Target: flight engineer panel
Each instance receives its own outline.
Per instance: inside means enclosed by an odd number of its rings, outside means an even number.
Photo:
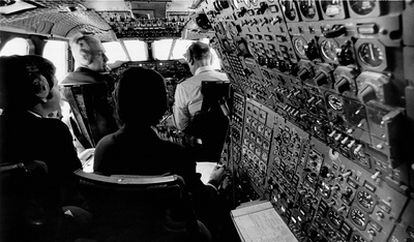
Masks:
[[[412,151],[413,116],[414,54],[414,4],[410,1],[346,0],[243,0],[221,1],[204,1],[200,7],[210,20],[215,36],[212,42],[221,56],[224,71],[228,73],[234,92],[229,142],[226,145],[224,160],[232,170],[235,183],[235,203],[258,199],[269,199],[299,241],[414,241],[414,202],[413,197],[414,177]]]

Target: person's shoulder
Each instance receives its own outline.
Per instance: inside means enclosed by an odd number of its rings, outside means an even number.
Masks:
[[[196,80],[197,80],[197,77],[195,76],[191,76],[193,77],[190,77],[186,79],[178,84],[177,83],[177,87],[179,86],[184,87],[190,85]]]
[[[213,70],[214,74],[218,77],[219,77],[220,80],[225,81],[229,81],[228,78],[227,74],[219,70],[215,70],[217,69]]]
[[[96,83],[96,76],[94,75],[90,72],[86,71],[85,68],[81,69],[79,68],[73,72],[69,73],[60,84],[61,85],[65,86],[66,85],[73,85],[88,84],[92,84]]]
[[[99,148],[111,146],[116,144],[116,140],[117,134],[119,132],[116,132],[106,135],[100,139],[96,146],[97,150]]]

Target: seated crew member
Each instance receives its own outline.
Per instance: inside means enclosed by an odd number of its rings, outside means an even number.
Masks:
[[[229,82],[226,74],[213,69],[212,64],[212,56],[210,48],[207,44],[200,42],[195,42],[187,48],[186,57],[191,72],[193,76],[182,82],[177,85],[175,93],[173,110],[175,125],[178,129],[189,135],[206,140],[202,140],[204,148],[194,151],[198,153],[195,157],[205,158],[214,161],[218,161],[221,153],[222,146],[226,133],[226,127],[228,124],[224,116],[215,117],[211,117],[200,115],[200,111],[202,107],[203,100],[203,96],[201,92],[202,81],[218,81]],[[223,126],[223,128],[218,128],[218,126]]]
[[[106,136],[100,140],[95,150],[94,171],[105,175],[116,174],[141,175],[159,175],[167,173],[178,174],[184,178],[188,190],[192,192],[198,217],[214,233],[213,225],[217,222],[214,216],[220,209],[216,202],[217,194],[217,189],[224,175],[224,167],[218,167],[212,172],[209,183],[205,185],[201,182],[200,177],[195,170],[195,162],[191,161],[181,146],[167,141],[161,140],[156,134],[152,127],[158,123],[167,109],[167,99],[165,86],[162,76],[154,70],[135,67],[125,71],[122,75],[115,90],[115,97],[118,115],[125,125],[116,132]]]
[[[99,40],[91,36],[85,35],[79,35],[70,40],[71,50],[76,62],[79,66],[76,70],[68,75],[61,83],[64,97],[69,103],[76,120],[77,125],[71,125],[79,128],[72,130],[84,148],[93,148],[102,137],[117,130],[118,128],[116,115],[112,97],[112,93],[114,86],[114,81],[103,73],[107,70],[107,58],[103,47]],[[83,98],[83,102],[79,102],[79,98]]]
[[[55,75],[55,67],[51,62],[39,56],[23,56],[0,57],[0,92],[2,113],[0,117],[1,135],[1,162],[17,163],[22,162],[29,166],[35,161],[44,171],[40,175],[33,177],[32,183],[24,185],[28,187],[24,190],[33,195],[25,194],[24,198],[12,205],[21,208],[17,216],[18,223],[24,223],[27,219],[35,221],[43,221],[46,231],[41,233],[39,241],[57,241],[64,234],[68,235],[73,232],[67,226],[64,213],[75,219],[87,219],[88,213],[82,209],[73,207],[69,208],[63,206],[81,205],[82,201],[76,188],[77,180],[73,173],[77,169],[81,168],[81,164],[77,156],[68,127],[59,120],[47,116],[59,109],[60,95],[58,90]],[[35,238],[25,237],[30,235],[24,224],[8,224],[12,221],[4,221],[9,226],[18,226],[16,237],[20,237],[14,241],[34,241]]]

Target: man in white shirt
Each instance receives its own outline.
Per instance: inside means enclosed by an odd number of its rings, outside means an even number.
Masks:
[[[212,64],[212,56],[210,48],[207,44],[200,42],[194,42],[188,49],[186,53],[186,58],[191,72],[194,76],[182,82],[177,85],[175,93],[175,101],[173,109],[175,124],[178,129],[183,130],[188,126],[190,121],[201,109],[203,98],[201,91],[201,81],[222,81],[229,82],[226,74],[213,69]]]
[[[226,74],[213,69],[212,64],[212,56],[210,48],[207,44],[200,42],[194,42],[188,49],[186,53],[186,58],[193,76],[182,82],[177,85],[175,93],[175,100],[173,108],[175,126],[180,130],[187,134],[200,139],[203,147],[201,150],[194,150],[194,154],[200,159],[218,160],[224,141],[228,124],[228,121],[224,115],[220,113],[212,114],[207,114],[200,112],[203,104],[203,96],[201,89],[203,81],[212,82],[217,82],[230,83]]]

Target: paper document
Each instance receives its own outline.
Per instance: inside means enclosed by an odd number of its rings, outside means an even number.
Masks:
[[[242,241],[251,242],[297,242],[297,240],[286,224],[277,213],[269,201],[264,201],[262,202],[256,202],[243,205],[236,209],[231,211],[232,218]]]

